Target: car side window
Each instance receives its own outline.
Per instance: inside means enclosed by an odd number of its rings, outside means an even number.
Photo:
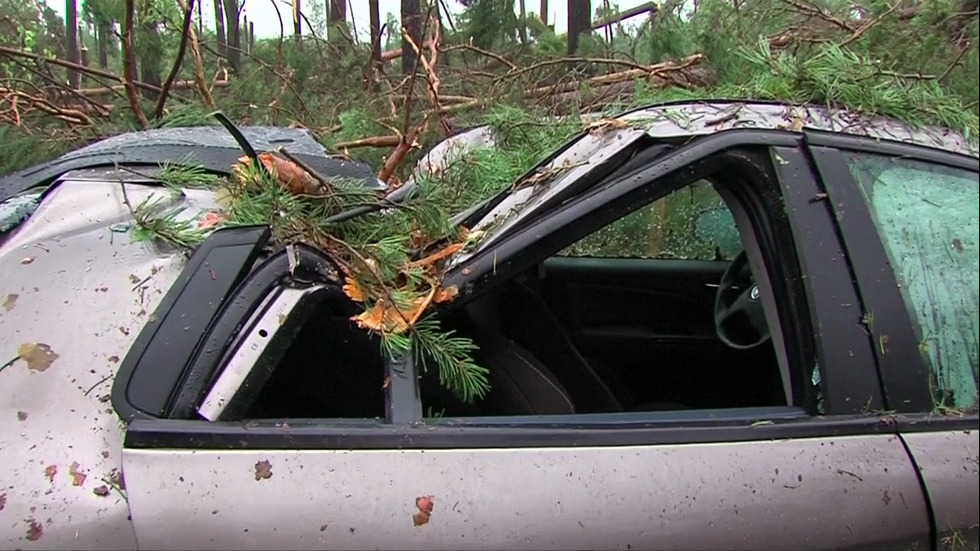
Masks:
[[[712,260],[731,260],[741,249],[739,234],[731,213],[710,182],[703,180],[676,191],[608,225],[560,251],[557,255],[571,257]]]
[[[867,203],[899,285],[907,309],[918,333],[919,349],[931,368],[933,389],[938,405],[953,408],[969,408],[976,403],[978,395],[978,335],[980,328],[978,289],[978,208],[980,201],[977,173],[919,161],[853,152],[843,153]]]

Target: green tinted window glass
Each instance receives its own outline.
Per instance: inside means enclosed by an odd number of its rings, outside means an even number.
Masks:
[[[561,256],[619,258],[695,259],[701,260],[732,259],[741,249],[741,241],[732,215],[710,182],[700,181],[672,193],[637,210],[589,235],[560,252]]]
[[[978,396],[978,311],[978,206],[978,174],[917,161],[857,153],[845,153],[852,171],[870,208],[912,319],[917,326],[920,350],[930,365],[938,406],[969,408],[975,404]]]

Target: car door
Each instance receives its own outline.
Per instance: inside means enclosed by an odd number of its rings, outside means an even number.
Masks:
[[[720,135],[704,139],[644,170],[633,184],[608,185],[533,224],[462,267],[482,283],[481,274],[505,273],[556,251],[572,226],[609,222],[683,173],[753,166],[777,198],[753,216],[765,217],[773,229],[760,232],[769,277],[779,292],[778,321],[792,379],[784,406],[536,417],[425,418],[416,382],[419,369],[407,360],[385,365],[385,412],[377,418],[272,418],[237,421],[135,417],[127,428],[123,462],[130,508],[141,549],[370,549],[465,549],[898,548],[928,544],[929,524],[920,485],[901,439],[876,416],[862,414],[862,408],[880,408],[882,397],[868,337],[852,318],[860,306],[826,206],[809,200],[820,191],[796,139],[783,134],[740,134],[738,140]],[[746,141],[757,148],[744,157],[719,154]],[[887,507],[884,496],[898,496],[904,507]]]
[[[977,336],[980,325],[978,290],[978,202],[978,158],[907,147],[885,148],[853,139],[831,140],[817,135],[813,140],[813,154],[842,227],[849,256],[873,317],[867,328],[876,342],[879,368],[889,376],[883,377],[887,407],[905,413],[894,419],[917,466],[930,501],[935,543],[941,549],[976,548],[980,543],[980,451],[977,434],[980,424],[977,413],[978,357]]]

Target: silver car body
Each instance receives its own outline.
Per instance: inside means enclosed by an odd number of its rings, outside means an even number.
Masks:
[[[126,429],[107,399],[118,364],[185,264],[185,253],[130,239],[131,204],[153,193],[195,215],[216,207],[208,192],[189,192],[183,199],[130,175],[119,174],[96,181],[81,181],[69,173],[46,195],[38,208],[0,247],[0,362],[22,355],[23,345],[34,351],[32,361],[16,360],[0,373],[4,397],[0,403],[0,461],[6,473],[0,486],[0,548],[55,549],[639,549],[726,548],[731,549],[930,548],[928,505],[916,471],[921,469],[938,525],[967,526],[978,521],[978,438],[976,430],[854,436],[752,440],[735,443],[628,445],[624,446],[428,449],[128,449],[123,446]],[[951,137],[840,112],[758,105],[689,104],[635,111],[625,119],[653,121],[642,131],[657,135],[699,134],[737,127],[837,130],[932,145],[977,156],[976,148]],[[603,139],[571,148],[587,160],[621,131],[612,129]],[[431,518],[423,527],[412,525],[419,497],[435,503]],[[972,532],[955,534],[964,544],[976,547],[976,524]],[[626,141],[638,133],[631,127],[622,131]]]

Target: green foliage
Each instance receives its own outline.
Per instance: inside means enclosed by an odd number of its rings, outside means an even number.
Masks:
[[[458,18],[459,24],[466,40],[471,39],[474,45],[486,49],[498,48],[515,42],[518,19],[514,11],[513,0],[467,0],[465,8]]]
[[[152,238],[159,239],[175,247],[182,248],[192,248],[200,244],[206,236],[208,232],[199,228],[196,220],[180,217],[186,209],[178,207],[167,208],[162,205],[163,198],[156,196],[149,196],[132,208],[135,225],[132,232],[133,240],[140,241]]]

